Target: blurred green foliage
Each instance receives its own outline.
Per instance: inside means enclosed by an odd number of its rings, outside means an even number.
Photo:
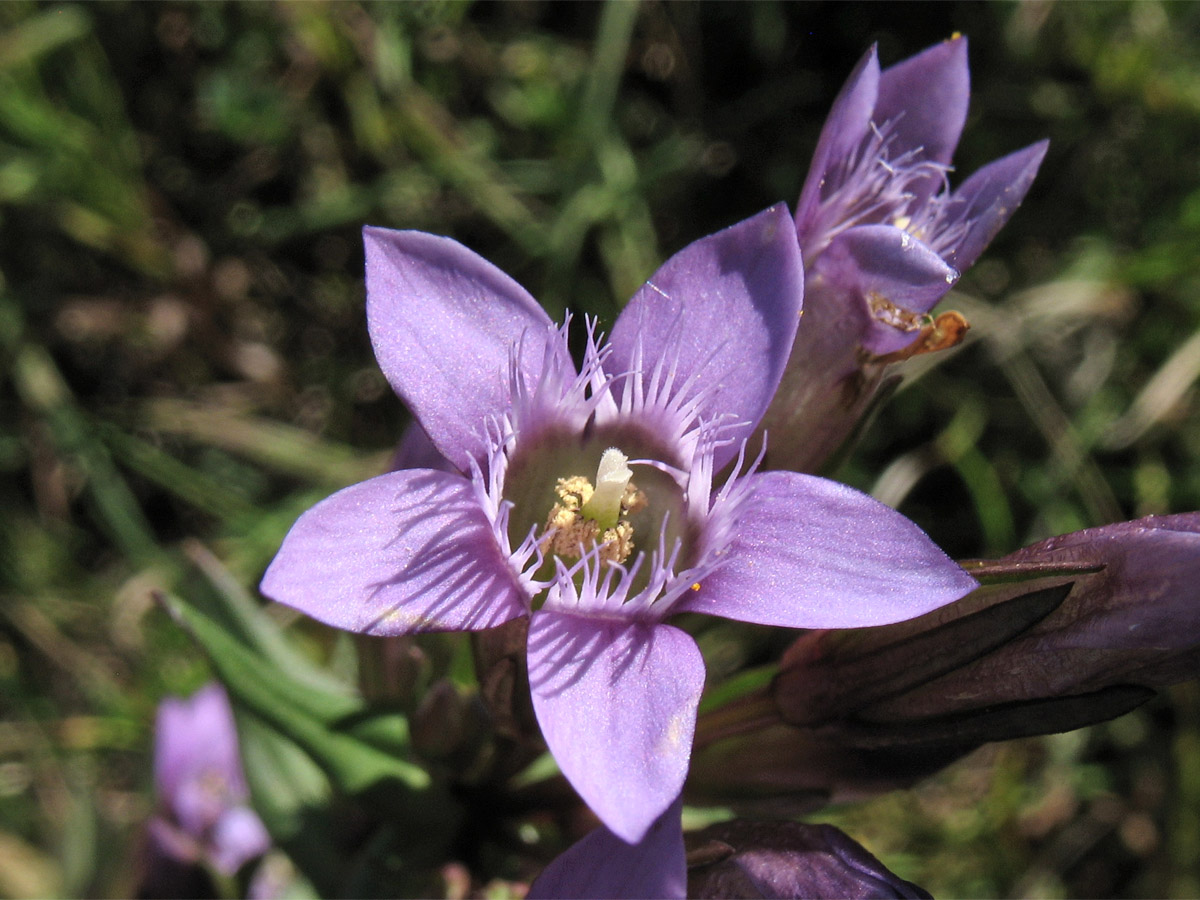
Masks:
[[[139,824],[152,809],[148,729],[159,697],[193,690],[209,672],[186,635],[153,604],[153,591],[173,592],[204,609],[207,595],[254,584],[297,513],[333,489],[381,470],[406,418],[374,364],[364,328],[359,227],[365,223],[449,233],[514,275],[557,317],[567,308],[608,321],[661,260],[687,242],[798,194],[818,130],[841,81],[873,40],[887,65],[959,30],[971,38],[973,109],[956,162],[960,174],[1046,135],[1053,143],[1026,204],[951,299],[972,320],[974,341],[898,394],[836,475],[901,507],[956,556],[998,554],[1039,537],[1120,518],[1200,508],[1200,424],[1195,387],[1200,362],[1200,5],[1183,3],[707,4],[425,3],[6,4],[0,7],[0,641],[0,896],[128,895]],[[947,896],[1200,895],[1200,696],[1192,683],[1119,721],[1082,733],[988,749],[911,793],[829,813],[905,876]],[[328,634],[267,610],[316,655],[338,654]]]

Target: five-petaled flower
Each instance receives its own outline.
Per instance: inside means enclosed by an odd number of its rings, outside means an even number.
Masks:
[[[836,99],[822,131],[796,208],[795,223],[806,272],[805,317],[779,391],[761,423],[772,436],[768,467],[814,472],[862,418],[886,363],[909,354],[952,347],[965,334],[966,321],[952,312],[935,320],[927,314],[980,255],[1020,203],[1034,179],[1048,145],[1043,140],[982,167],[952,192],[947,185],[951,159],[965,121],[970,94],[966,39],[955,36],[881,72],[874,47],[860,61]]]
[[[381,368],[455,472],[415,468],[386,474],[338,492],[300,517],[264,577],[262,592],[337,627],[379,635],[488,628],[529,615],[527,658],[534,708],[547,744],[566,777],[614,835],[635,843],[681,792],[706,668],[694,639],[665,619],[687,611],[770,625],[827,629],[889,623],[920,614],[966,594],[976,584],[906,518],[864,495],[832,482],[792,472],[755,473],[744,445],[775,391],[797,329],[803,286],[799,249],[788,210],[782,204],[682,249],[633,297],[605,343],[590,326],[580,369],[568,351],[567,326],[555,327],[529,294],[502,272],[448,237],[366,228],[368,327]]]

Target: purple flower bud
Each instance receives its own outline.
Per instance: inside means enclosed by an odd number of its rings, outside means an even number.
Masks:
[[[1158,689],[1200,674],[1200,605],[1195,602],[1200,576],[1200,513],[1152,517],[1072,533],[1037,543],[996,561],[963,564],[986,584],[961,600],[918,618],[888,626],[808,631],[788,648],[772,685],[702,714],[685,797],[691,803],[808,812],[824,804],[908,786],[983,743],[1073,729],[1119,716],[1143,703]]]
[[[929,898],[929,894],[916,885],[899,878],[859,844],[833,826],[784,821],[760,822],[736,820],[714,825],[688,837],[688,896],[718,900],[735,898]]]
[[[953,192],[948,188],[950,161],[964,123],[969,95],[966,39],[957,36],[881,72],[874,47],[863,57],[836,100],[820,137],[794,218],[805,264],[806,289],[804,317],[777,394],[760,426],[770,435],[767,467],[815,472],[855,427],[879,388],[887,365],[910,356],[954,346],[964,335],[967,321],[955,312],[933,318],[928,312],[977,258],[1020,203],[1033,180],[1048,145],[1043,141],[983,167]]]
[[[989,581],[1018,578],[1020,582],[992,585],[934,613],[900,625],[867,630],[857,635],[831,631],[804,635],[787,654],[773,693],[785,720],[811,727],[834,722],[842,738],[859,746],[972,745],[994,740],[1068,730],[1120,715],[1154,695],[1154,689],[1192,678],[1200,671],[1200,608],[1195,601],[1200,575],[1200,513],[1150,517],[1069,534],[1034,544],[997,561],[965,564],[969,570]]]

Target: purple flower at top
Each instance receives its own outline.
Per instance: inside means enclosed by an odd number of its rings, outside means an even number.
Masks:
[[[189,701],[170,697],[160,704],[157,715],[154,770],[157,794],[165,811],[150,822],[151,837],[159,852],[184,863],[208,862],[224,875],[233,875],[244,863],[266,852],[272,842],[258,815],[248,806],[249,792],[243,773],[233,715],[223,687],[214,683],[200,689]]]
[[[579,369],[568,350],[567,326],[556,327],[528,293],[509,277],[452,239],[416,232],[366,228],[368,325],[380,368],[453,470],[411,469],[391,472],[336,493],[300,517],[263,578],[262,592],[337,627],[378,635],[485,629],[528,615],[527,661],[534,709],[547,744],[565,776],[609,829],[624,841],[636,843],[681,791],[706,669],[694,639],[665,620],[676,613],[695,612],[789,627],[853,627],[907,619],[964,595],[976,584],[908,520],[864,495],[838,484],[793,473],[755,474],[743,446],[774,392],[794,337],[803,288],[798,246],[787,208],[780,205],[689,246],[671,258],[631,300],[605,343],[590,326]],[[731,469],[719,485],[713,475]]]
[[[881,72],[874,47],[868,51],[847,80],[822,130],[796,210],[795,222],[806,270],[805,318],[780,389],[762,424],[772,437],[769,467],[814,471],[850,432],[873,394],[882,365],[872,368],[872,362],[954,345],[967,327],[961,317],[938,330],[928,313],[987,246],[1020,203],[1034,179],[1048,145],[1044,140],[988,164],[951,191],[948,185],[951,158],[963,127],[970,93],[966,38],[954,37]]]

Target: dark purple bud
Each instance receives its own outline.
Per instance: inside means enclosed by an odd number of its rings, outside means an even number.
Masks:
[[[772,686],[704,713],[700,718],[685,798],[692,803],[733,806],[742,811],[808,812],[829,801],[849,799],[908,786],[985,742],[1070,730],[1119,716],[1145,702],[1156,690],[1200,674],[1200,512],[1141,519],[1060,536],[1023,549],[1000,560],[963,564],[984,585],[960,600],[918,618],[892,625],[806,632],[787,650]]]
[[[861,747],[967,744],[1068,730],[1123,714],[1151,697],[1156,689],[1194,677],[1200,672],[1200,512],[1142,519],[1069,534],[1035,544],[997,561],[966,564],[983,582],[1011,581],[984,587],[955,604],[910,622],[861,632],[827,632],[806,634],[789,650],[773,694],[783,717],[796,725],[834,724],[843,738]]]
[[[688,835],[688,896],[718,900],[735,898],[929,898],[929,894],[916,885],[899,878],[859,844],[831,825],[813,825],[790,821],[758,822],[734,819]]]
[[[425,694],[411,719],[411,733],[414,749],[425,757],[442,758],[449,756],[462,749],[474,731],[480,730],[482,711],[473,717],[470,698],[462,695],[450,680],[444,678],[434,683]]]

